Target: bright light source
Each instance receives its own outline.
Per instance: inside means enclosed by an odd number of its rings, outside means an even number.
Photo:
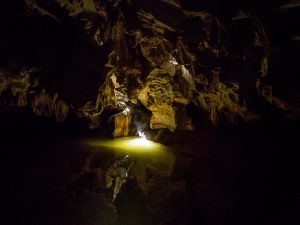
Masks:
[[[146,137],[144,133],[140,131],[138,131],[138,134],[140,138],[145,139],[146,139]]]
[[[131,140],[127,140],[126,145],[127,145],[133,148],[137,147],[140,148],[147,149],[151,149],[151,147],[153,147],[155,143],[146,139],[145,137],[140,137],[142,138],[136,138]]]
[[[151,153],[149,154],[161,152],[163,150],[167,149],[167,147],[161,144],[148,140],[144,137],[145,138],[139,137],[122,137],[124,138],[119,138],[107,140],[97,140],[89,141],[89,145],[91,146],[102,147],[110,149],[127,153],[136,153],[138,154],[143,153],[141,154]]]

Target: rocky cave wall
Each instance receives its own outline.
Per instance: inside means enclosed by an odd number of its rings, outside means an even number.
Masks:
[[[0,74],[0,87],[1,103],[21,107],[30,107],[37,116],[53,117],[58,121],[63,121],[70,116],[86,121],[89,128],[102,128],[107,122],[107,114],[115,120],[115,136],[136,135],[139,130],[153,133],[166,129],[172,132],[176,130],[192,130],[205,126],[220,126],[228,124],[259,123],[273,117],[274,111],[280,112],[276,120],[299,120],[299,83],[295,82],[297,74],[297,58],[299,46],[299,34],[296,28],[299,9],[299,1],[279,1],[261,5],[253,10],[257,2],[240,4],[236,3],[226,6],[218,1],[198,3],[194,1],[151,1],[117,0],[113,1],[75,0],[57,0],[53,1],[25,0],[14,15],[22,18],[45,19],[54,26],[72,27],[92,51],[83,53],[93,58],[90,62],[71,59],[70,65],[80,64],[84,68],[93,64],[94,75],[90,76],[89,72],[79,72],[75,75],[68,71],[57,76],[44,63],[29,62],[19,57],[11,57],[8,52],[13,51],[2,42],[3,57]],[[83,92],[78,91],[85,86],[88,79],[91,84],[90,90]],[[9,26],[5,22],[2,31],[6,35],[11,33]],[[283,29],[284,25],[277,26],[278,22],[290,26]],[[77,42],[65,50],[76,47]],[[218,10],[223,5],[225,10]],[[61,67],[66,67],[62,60]],[[39,38],[39,30],[35,35]],[[72,86],[68,83],[73,80]]]

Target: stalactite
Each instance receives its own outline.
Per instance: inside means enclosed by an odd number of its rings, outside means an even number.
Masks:
[[[55,117],[57,121],[63,121],[68,115],[69,107],[63,100],[59,99],[57,93],[52,96],[44,89],[39,92],[36,90],[39,85],[38,79],[31,79],[31,74],[39,70],[36,68],[32,68],[30,69],[24,68],[18,72],[20,73],[13,73],[8,70],[1,70],[0,77],[1,81],[0,86],[0,97],[3,92],[11,92],[13,96],[16,100],[18,107],[31,107],[33,112],[38,116]]]

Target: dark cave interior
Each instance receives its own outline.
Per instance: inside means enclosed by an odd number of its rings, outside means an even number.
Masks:
[[[300,70],[300,2],[296,0],[236,1],[202,0],[6,0],[0,6],[0,70],[1,176],[0,199],[1,205],[0,224],[23,225],[212,225],[296,225],[300,224],[299,150],[300,92],[299,74]]]

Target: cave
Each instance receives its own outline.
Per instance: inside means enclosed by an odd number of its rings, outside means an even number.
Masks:
[[[299,151],[300,91],[300,0],[294,0],[128,0],[4,0],[0,8],[0,104],[1,148],[0,224],[7,225],[246,225],[300,225]]]

